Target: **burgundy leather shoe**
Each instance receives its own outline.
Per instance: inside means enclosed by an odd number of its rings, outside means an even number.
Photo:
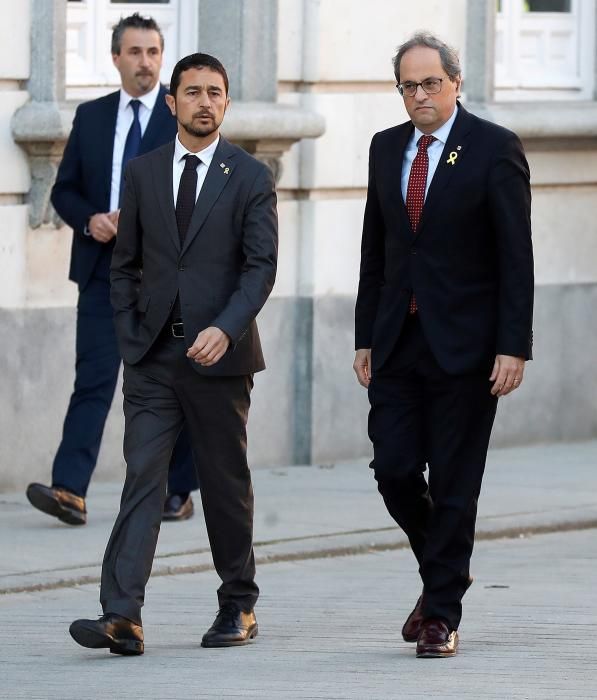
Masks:
[[[73,639],[82,646],[88,648],[109,648],[111,653],[125,655],[141,655],[144,651],[144,643],[143,630],[141,626],[119,615],[108,613],[96,620],[80,619],[73,622],[70,626],[69,631]]]
[[[166,498],[162,520],[165,521],[180,521],[188,519],[192,517],[194,513],[194,505],[190,494],[176,494],[168,494]]]
[[[408,617],[402,629],[402,636],[405,642],[413,643],[417,642],[423,621],[422,606],[423,594],[418,599],[414,608]]]
[[[443,620],[436,618],[430,618],[423,621],[420,634],[417,641],[416,654],[417,658],[435,658],[450,657],[455,655],[458,647],[458,634],[456,630],[450,630],[447,625]]]
[[[39,483],[30,483],[27,489],[26,495],[31,504],[40,511],[58,518],[61,521],[70,525],[84,525],[87,519],[86,510],[85,499],[65,489],[58,487],[49,487]]]

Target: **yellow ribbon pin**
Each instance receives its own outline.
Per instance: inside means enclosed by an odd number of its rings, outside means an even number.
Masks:
[[[227,174],[225,175],[229,174],[229,168],[227,167],[225,168],[224,169],[224,174]]]
[[[449,155],[449,157],[447,161],[446,162],[451,165],[454,165],[458,156],[458,154],[456,151],[452,151]]]

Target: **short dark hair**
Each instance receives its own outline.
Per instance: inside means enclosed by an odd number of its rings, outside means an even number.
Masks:
[[[216,58],[208,54],[202,53],[194,53],[183,58],[178,61],[173,70],[169,88],[170,94],[175,98],[180,81],[180,77],[183,72],[191,68],[198,68],[196,69],[207,68],[218,73],[222,76],[224,82],[226,94],[227,95],[229,91],[229,82],[226,70],[221,62]]]
[[[126,29],[131,28],[149,31],[155,31],[159,34],[162,53],[164,48],[164,38],[161,29],[155,20],[150,17],[143,17],[137,12],[125,18],[121,17],[118,23],[113,26],[111,45],[111,53],[114,55],[119,55],[121,51],[122,41],[122,37]]]
[[[415,47],[420,46],[434,49],[438,51],[442,67],[445,72],[453,82],[461,77],[461,70],[460,63],[457,51],[429,32],[422,31],[416,33],[409,39],[397,48],[397,52],[393,60],[394,73],[396,78],[397,83],[401,83],[400,74],[400,63],[402,58],[407,51]]]

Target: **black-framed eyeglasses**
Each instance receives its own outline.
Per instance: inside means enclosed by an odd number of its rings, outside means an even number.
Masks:
[[[416,93],[419,86],[421,87],[426,94],[436,94],[441,91],[443,78],[430,77],[420,82],[408,81],[396,85],[396,86],[401,96],[413,97]]]

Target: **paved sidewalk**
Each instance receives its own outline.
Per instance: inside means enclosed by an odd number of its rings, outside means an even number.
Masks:
[[[479,519],[479,539],[473,560],[475,583],[465,598],[461,652],[454,660],[415,660],[413,647],[403,643],[398,632],[421,588],[415,563],[402,535],[385,512],[366,461],[332,465],[255,470],[257,579],[263,592],[257,609],[261,635],[248,649],[202,650],[199,640],[215,614],[217,578],[212,568],[202,517],[163,526],[144,613],[146,655],[132,659],[81,649],[68,637],[68,625],[75,617],[100,614],[97,597],[101,557],[118,507],[120,485],[94,483],[88,502],[90,524],[81,528],[68,527],[31,509],[23,494],[0,494],[0,699],[82,700],[110,697],[165,700],[182,698],[339,699],[434,698],[595,700],[597,696],[597,618],[594,592],[597,569],[597,442],[490,451]]]
[[[255,533],[256,555],[259,562],[298,559],[327,555],[406,547],[406,538],[387,514],[375,486],[375,482],[365,460],[342,464],[253,470],[256,507]],[[478,528],[479,537],[515,536],[519,533],[597,526],[597,441],[590,442],[491,450],[480,502]],[[65,525],[32,509],[23,494],[0,494],[0,594],[13,591],[25,591],[98,581],[102,556],[118,507],[121,484],[102,484],[94,482],[88,499],[89,523],[80,529]],[[153,576],[211,569],[211,559],[198,496],[196,517],[186,522],[166,524],[162,527]]]
[[[88,650],[77,646],[68,635],[68,625],[75,616],[93,616],[97,609],[96,585],[0,596],[0,697],[12,700],[97,700],[110,697],[155,700],[254,698],[262,700],[375,700],[427,698],[486,700],[594,700],[597,696],[597,620],[594,591],[597,529],[478,543],[474,558],[475,582],[466,596],[459,655],[452,659],[416,660],[413,647],[400,640],[399,628],[418,594],[420,586],[411,554],[405,550],[264,565],[258,570],[262,595],[257,610],[261,634],[250,647],[208,650],[200,648],[201,637],[213,618],[217,580],[213,572],[159,577],[150,582],[144,616],[146,651],[142,657],[116,657],[103,650]]]

